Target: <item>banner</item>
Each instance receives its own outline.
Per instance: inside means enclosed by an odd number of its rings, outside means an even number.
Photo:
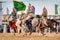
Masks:
[[[2,23],[3,14],[2,11],[2,3],[0,3],[0,26]]]
[[[13,1],[14,3],[14,7],[17,11],[21,11],[26,9],[26,6],[23,2]]]
[[[58,15],[58,8],[57,10],[58,6],[57,3],[56,5],[55,3],[55,15]]]

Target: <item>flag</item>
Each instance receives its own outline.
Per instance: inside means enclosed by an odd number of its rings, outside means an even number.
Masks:
[[[7,7],[7,15],[9,15],[9,9]]]
[[[17,13],[16,9],[14,8],[13,7],[13,12],[16,13]]]
[[[59,14],[58,13],[58,8],[57,10],[58,6],[59,5],[55,4],[55,15]]]
[[[14,7],[16,10],[17,11],[21,11],[26,9],[26,6],[23,2],[13,1],[14,3]]]
[[[35,8],[36,7],[32,6],[32,13],[35,14]]]
[[[31,13],[32,11],[32,7],[30,3],[29,2],[28,9],[28,13]]]

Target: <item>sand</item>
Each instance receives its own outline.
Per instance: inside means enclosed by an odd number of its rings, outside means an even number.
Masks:
[[[47,34],[43,36],[41,33],[32,33],[32,35],[29,35],[29,33],[26,35],[23,34],[25,33],[17,34],[19,33],[15,33],[15,35],[10,33],[0,33],[0,40],[60,40],[60,33],[56,34],[57,33],[45,33]],[[24,36],[23,37],[23,35],[24,35]]]

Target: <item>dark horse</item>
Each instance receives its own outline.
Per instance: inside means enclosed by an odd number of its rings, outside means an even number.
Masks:
[[[50,32],[55,31],[56,31],[57,34],[58,30],[58,26],[56,26],[60,24],[55,20],[53,19],[47,19],[47,25],[49,26],[46,26],[50,28]],[[54,26],[55,26],[55,27],[54,28]]]
[[[44,20],[44,19],[43,17],[40,23],[40,30],[43,35],[45,35],[44,32],[45,28],[50,28],[50,32],[56,31],[54,32],[58,33],[58,26],[56,26],[60,24],[56,21],[57,20],[51,19]],[[47,24],[47,25],[46,26],[46,24]],[[55,27],[54,28],[54,26],[55,26]],[[48,30],[47,29],[47,31],[48,31]]]

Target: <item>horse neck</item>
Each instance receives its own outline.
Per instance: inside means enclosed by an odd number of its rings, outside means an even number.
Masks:
[[[47,21],[48,26],[49,26],[53,27],[54,23],[52,21],[48,20]]]

